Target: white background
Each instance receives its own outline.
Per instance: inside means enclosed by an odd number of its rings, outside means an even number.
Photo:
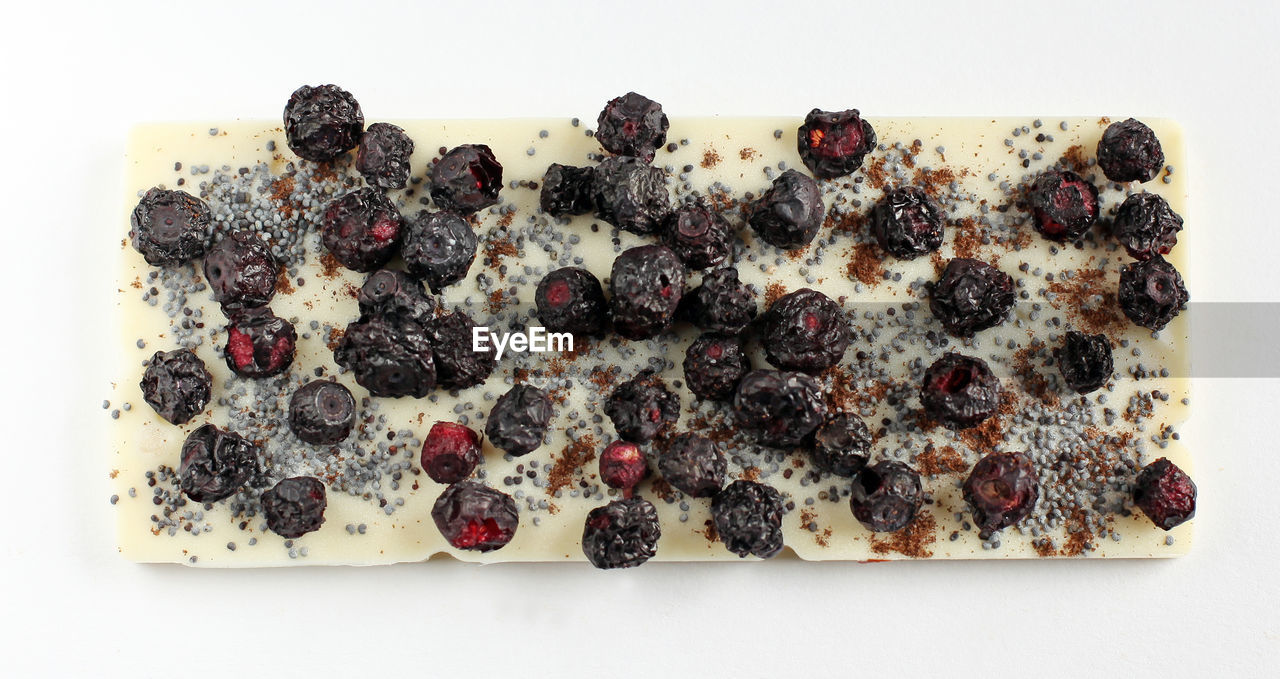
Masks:
[[[1194,301],[1276,301],[1278,282],[1277,3],[1169,2],[1117,9],[1114,2],[945,2],[890,10],[834,1],[801,8],[786,2],[664,3],[648,0],[548,10],[533,0],[498,6],[460,0],[432,9],[392,4],[312,1],[289,9],[260,2],[60,3],[34,1],[6,5],[0,34],[0,144],[8,156],[0,169],[3,297],[0,358],[6,370],[0,464],[4,540],[0,541],[0,674],[8,676],[288,676],[346,674],[357,676],[880,676],[959,675],[1276,676],[1280,647],[1277,587],[1277,393],[1275,380],[1200,380],[1194,388],[1194,420],[1183,431],[1198,457],[1198,542],[1192,555],[1177,561],[853,564],[657,564],[611,574],[580,565],[514,565],[480,568],[446,562],[368,569],[309,568],[229,572],[131,565],[113,551],[101,401],[115,348],[101,335],[107,312],[102,284],[120,237],[121,158],[128,125],[144,120],[278,117],[288,94],[301,83],[337,82],[356,93],[368,117],[556,116],[593,118],[605,100],[633,88],[662,102],[670,114],[798,115],[810,109],[856,107],[871,115],[1168,115],[1186,125],[1192,195],[1186,242],[1193,244],[1190,284]],[[1199,328],[1196,351],[1211,351],[1219,328]]]

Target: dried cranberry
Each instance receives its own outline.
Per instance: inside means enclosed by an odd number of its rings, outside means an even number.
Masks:
[[[778,298],[762,317],[761,340],[768,362],[781,369],[803,371],[816,374],[838,363],[851,341],[847,320],[839,305],[821,292],[806,287]]]
[[[1069,331],[1064,335],[1063,346],[1053,352],[1061,373],[1069,386],[1081,394],[1085,394],[1104,386],[1111,377],[1113,367],[1112,346],[1105,334],[1090,335],[1077,331]]]
[[[425,281],[433,293],[439,294],[443,288],[462,280],[475,259],[478,241],[472,226],[458,214],[446,211],[432,212],[422,211],[405,225],[402,253],[406,271],[411,275]]]
[[[821,387],[814,379],[805,373],[768,370],[754,370],[745,375],[739,384],[733,401],[736,423],[763,445],[777,447],[800,446],[822,423],[826,413]]]
[[[323,244],[340,264],[349,269],[359,272],[369,272],[386,264],[398,251],[402,240],[403,221],[399,211],[389,198],[377,189],[367,187],[352,191],[330,202],[325,208],[322,220]]]
[[[883,460],[860,469],[853,481],[850,491],[850,504],[853,515],[867,529],[876,532],[895,532],[909,525],[915,518],[924,498],[919,472],[900,462]]]
[[[432,347],[421,329],[412,325],[398,327],[391,321],[377,316],[350,323],[334,350],[335,363],[352,371],[357,382],[374,396],[389,397],[412,396],[418,398],[424,397],[436,387],[436,373]]]
[[[422,283],[399,271],[382,269],[369,275],[358,294],[358,306],[363,317],[377,316],[399,327],[407,326],[426,327],[435,315],[436,302],[423,288]]]
[[[460,481],[449,486],[437,499],[432,508],[431,515],[435,525],[451,546],[458,549],[487,552],[502,548],[512,540],[519,524],[518,508],[513,498],[507,494],[474,481]]]
[[[540,447],[553,414],[551,398],[542,390],[531,385],[517,384],[495,402],[486,423],[485,434],[494,446],[513,456],[522,456]]]
[[[710,497],[721,491],[727,471],[727,461],[722,451],[707,437],[692,433],[681,433],[668,440],[658,460],[658,469],[662,476],[670,485],[691,497]]]
[[[611,569],[635,567],[646,562],[656,554],[657,543],[661,536],[661,530],[655,507],[646,498],[632,497],[612,501],[606,505],[591,510],[586,517],[582,539],[583,552],[592,565],[600,569]]]
[[[979,528],[982,539],[989,538],[994,532],[1015,524],[1028,516],[1034,508],[1039,496],[1039,482],[1037,473],[1029,456],[1021,452],[989,453],[977,462],[963,486],[963,494],[972,511],[975,525]]]
[[[629,93],[609,101],[598,117],[595,137],[606,151],[616,155],[638,157],[647,162],[652,160],[657,149],[665,144],[669,122],[659,103],[634,92]]]
[[[440,208],[468,214],[496,204],[502,185],[502,166],[496,159],[491,149],[485,144],[466,144],[451,149],[431,167],[429,174],[432,198]]]
[[[328,84],[314,87],[303,86],[294,91],[284,109],[284,122],[287,144],[300,158],[316,162],[328,162],[356,147],[360,139],[364,126],[364,119],[359,104],[350,93],[335,85]]]
[[[817,469],[843,477],[852,477],[868,463],[873,439],[872,435],[865,422],[859,417],[851,413],[836,414],[818,428],[814,436],[814,444],[811,457]]]
[[[663,240],[690,269],[699,270],[715,266],[725,261],[731,251],[731,227],[723,217],[710,208],[692,203],[672,212],[664,224]]]
[[[932,364],[925,372],[920,394],[920,398],[926,414],[950,429],[963,429],[978,425],[993,415],[1000,405],[1001,393],[1000,383],[982,359],[954,353],[947,353]]]
[[[774,557],[783,547],[782,517],[785,511],[781,496],[777,490],[767,485],[747,480],[735,480],[713,497],[710,509],[715,528],[720,540],[729,551],[741,557],[752,555],[761,558]]]
[[[574,267],[564,267],[550,272],[538,283],[535,293],[535,302],[538,318],[547,330],[554,332],[566,332],[585,335],[595,335],[603,330],[608,320],[608,305],[601,285],[595,275],[585,269]]]
[[[288,420],[290,430],[302,441],[315,445],[331,445],[346,440],[356,422],[356,402],[350,390],[341,383],[328,380],[314,380],[297,389],[290,398]]]
[[[656,233],[671,212],[670,197],[666,184],[666,173],[663,169],[650,166],[644,160],[632,157],[616,156],[602,160],[593,172],[592,198],[599,218],[621,229],[640,235]]]
[[[1185,308],[1189,296],[1179,272],[1162,257],[1157,255],[1145,261],[1130,263],[1122,268],[1120,274],[1118,301],[1122,311],[1134,324],[1154,330],[1162,329]]]
[[[414,150],[414,142],[401,127],[387,123],[374,123],[363,133],[356,159],[356,168],[370,184],[383,189],[401,189],[407,184],[410,173],[410,158]]]
[[[268,528],[282,537],[296,539],[305,534],[319,529],[323,523],[327,500],[325,485],[319,479],[308,477],[290,477],[282,480],[262,495],[262,507]]]
[[[650,441],[660,432],[678,419],[680,405],[679,398],[666,388],[665,383],[650,370],[643,370],[635,377],[619,385],[606,400],[604,409],[622,439],[642,443]]]
[[[594,168],[569,166],[553,163],[548,168],[541,183],[540,206],[546,212],[556,217],[585,214],[591,212],[596,208],[593,199]]]
[[[1197,487],[1188,475],[1166,458],[1160,458],[1143,468],[1137,475],[1133,489],[1133,501],[1157,526],[1167,531],[1193,518],[1195,514]]]
[[[468,478],[482,460],[482,454],[479,435],[473,430],[461,424],[439,421],[433,424],[424,441],[421,454],[422,468],[433,481],[445,484],[453,484]]]
[[[1033,225],[1046,239],[1064,242],[1075,241],[1085,234],[1096,221],[1099,214],[1099,200],[1097,187],[1073,172],[1052,170],[1042,173],[1032,184],[1027,198],[1033,213]]]
[[[184,494],[198,502],[216,502],[239,491],[259,469],[258,459],[260,452],[257,446],[235,433],[222,430],[211,424],[205,424],[189,434],[183,443],[179,471],[179,484]]]
[[[275,376],[287,370],[294,360],[297,337],[294,327],[291,323],[274,315],[268,307],[241,310],[234,313],[227,328],[227,342],[224,348],[224,357],[229,368],[239,376],[254,379]]]
[[[179,349],[167,352],[155,352],[148,362],[140,384],[143,398],[160,417],[173,424],[183,424],[202,411],[211,399],[212,377],[199,357],[190,349]]]
[[[1168,254],[1177,241],[1177,234],[1183,227],[1183,219],[1171,209],[1167,202],[1157,194],[1144,192],[1129,196],[1119,207],[1113,224],[1112,233],[1118,241],[1134,259],[1145,260],[1157,255]]]
[[[645,456],[636,444],[619,440],[611,443],[601,452],[599,466],[601,480],[609,487],[625,491],[629,491],[649,474],[649,468]]]
[[[908,260],[939,250],[944,238],[944,224],[942,212],[923,190],[917,187],[909,186],[888,190],[871,211],[871,231],[882,249],[897,258]]]
[[[204,257],[203,270],[214,300],[220,303],[225,313],[240,309],[258,307],[267,305],[275,294],[279,268],[266,243],[257,235],[249,231],[237,230],[229,233],[215,244]]]
[[[687,350],[683,364],[685,380],[691,392],[699,398],[722,401],[731,400],[740,381],[750,370],[750,364],[741,342],[737,337],[712,334],[704,334],[691,343]]]
[[[951,334],[962,337],[968,337],[979,331],[999,325],[1004,322],[1016,299],[1013,281],[1009,275],[982,261],[968,258],[956,258],[949,261],[938,281],[934,284],[930,297],[930,308],[933,314]]]
[[[203,256],[206,250],[212,218],[210,209],[204,201],[182,191],[167,190],[156,187],[147,191],[131,214],[131,227],[129,235],[133,247],[143,255],[148,264],[155,266],[170,266]]]
[[[810,177],[789,168],[774,180],[771,186],[750,208],[749,223],[761,240],[780,249],[793,250],[805,247],[813,240],[823,222],[825,210],[817,183]]]
[[[673,322],[675,312],[685,289],[685,269],[678,257],[668,248],[658,245],[648,245],[629,249],[618,255],[612,266],[611,276],[612,298],[611,310],[615,331],[624,338],[634,340],[651,338],[666,330]]]
[[[463,311],[455,311],[440,316],[429,323],[425,329],[433,350],[433,357],[439,386],[449,389],[464,389],[483,383],[493,371],[497,363],[496,354],[491,347],[481,351],[473,351],[473,333],[478,324]]]
[[[804,124],[799,128],[797,138],[797,149],[803,162],[817,178],[831,179],[852,173],[862,165],[865,155],[875,149],[877,138],[872,126],[861,118],[857,109],[829,113],[816,108],[806,115]]]
[[[683,297],[679,310],[681,318],[687,319],[699,328],[711,332],[733,335],[741,333],[757,316],[756,294],[746,285],[740,282],[737,270],[732,267],[725,267],[705,273],[699,286]]]
[[[1159,140],[1148,126],[1133,118],[1110,124],[1103,134],[1097,148],[1098,165],[1109,180],[1116,182],[1126,182],[1133,181],[1146,182],[1155,178],[1164,164],[1165,157]]]

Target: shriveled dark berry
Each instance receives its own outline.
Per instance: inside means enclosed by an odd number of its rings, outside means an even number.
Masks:
[[[1025,452],[1001,452],[988,454],[977,462],[963,485],[963,495],[972,512],[974,521],[983,539],[990,537],[994,532],[1015,524],[1030,515],[1039,497],[1039,479],[1031,459]]]
[[[595,137],[605,150],[615,155],[636,157],[648,162],[652,161],[656,151],[665,144],[669,122],[659,103],[634,92],[630,92],[608,102],[598,117]]]
[[[861,118],[857,109],[829,113],[816,108],[807,114],[803,125],[799,128],[797,138],[797,150],[806,167],[818,178],[831,179],[852,173],[862,165],[865,155],[875,148],[877,140],[876,134],[870,124]]]
[[[854,478],[850,491],[850,507],[855,518],[867,529],[876,532],[895,532],[909,525],[915,518],[924,498],[919,472],[898,461],[883,460],[862,468]]]
[[[1159,194],[1141,192],[1129,196],[1118,209],[1112,228],[1113,235],[1132,257],[1139,260],[1145,260],[1157,255],[1167,255],[1177,241],[1177,233],[1183,229],[1183,218],[1171,209],[1167,202]]]
[[[334,350],[335,363],[353,372],[356,382],[368,390],[372,396],[389,397],[412,396],[418,398],[425,397],[436,385],[436,371],[433,356],[433,349],[422,329],[409,325],[402,327],[387,319],[373,317],[350,323]]]
[[[212,388],[212,378],[202,360],[190,349],[178,349],[167,352],[155,352],[148,362],[140,383],[143,398],[160,417],[173,424],[183,424],[202,411],[210,401]]]
[[[678,419],[680,406],[679,398],[667,388],[663,380],[650,370],[643,370],[635,377],[620,384],[605,401],[604,408],[606,415],[611,419],[620,438],[639,443],[649,442],[663,429],[673,424]]]
[[[1133,181],[1146,182],[1155,178],[1163,167],[1165,159],[1161,144],[1152,130],[1140,121],[1130,118],[1124,121],[1111,123],[1104,132],[1097,148],[1098,165],[1110,181],[1125,182]]]
[[[600,456],[599,467],[601,480],[609,487],[625,491],[632,489],[649,474],[649,468],[644,454],[635,443],[618,440],[605,447]]]
[[[627,339],[635,340],[651,338],[666,330],[673,322],[676,309],[684,293],[686,272],[682,262],[670,249],[659,245],[645,245],[623,251],[613,262],[611,273],[612,300],[611,314],[615,329],[619,335]]]
[[[464,389],[483,383],[493,371],[497,363],[496,354],[491,346],[482,351],[473,351],[473,330],[478,324],[468,315],[460,310],[444,314],[430,322],[425,329],[432,348],[438,386],[450,389]]]
[[[451,546],[458,549],[487,552],[502,548],[511,541],[519,525],[518,508],[513,498],[507,494],[474,481],[460,481],[449,486],[437,499],[432,508],[431,515],[435,525]]]
[[[944,238],[944,222],[942,212],[922,189],[912,186],[889,189],[871,211],[871,231],[882,249],[898,259],[909,260],[939,250]]]
[[[978,425],[993,415],[999,407],[1001,398],[1001,383],[982,359],[954,353],[948,353],[935,361],[925,372],[920,393],[920,398],[926,414],[950,429],[963,429]]]
[[[275,376],[287,370],[294,360],[297,336],[294,326],[286,320],[275,316],[267,306],[234,312],[227,328],[227,341],[224,348],[224,357],[229,368],[239,376],[254,379]]]
[[[431,167],[429,174],[432,198],[440,208],[466,214],[470,214],[497,203],[502,184],[502,166],[496,159],[491,149],[485,144],[465,144],[451,149]]]
[[[542,389],[524,384],[517,384],[495,402],[486,422],[485,434],[494,446],[514,456],[524,455],[540,447],[553,414],[551,398]]]
[[[815,433],[811,458],[818,469],[843,477],[853,477],[867,464],[873,442],[872,434],[864,421],[856,415],[851,413],[835,414],[820,426]]]
[[[1054,355],[1061,373],[1069,386],[1081,394],[1086,394],[1106,385],[1111,376],[1113,369],[1112,345],[1105,334],[1090,335],[1077,331],[1068,331],[1065,335],[1062,346],[1054,351]]]
[[[222,430],[211,424],[205,424],[189,434],[183,443],[179,471],[179,484],[184,494],[196,502],[215,502],[238,492],[259,469],[258,459],[260,451],[257,446],[234,432]]]
[[[208,232],[212,219],[211,211],[204,201],[183,191],[162,189],[157,187],[147,191],[132,212],[129,236],[133,247],[143,255],[148,264],[155,266],[170,266],[203,256],[207,248]]]
[[[689,345],[686,351],[683,368],[686,383],[691,392],[699,398],[722,401],[731,401],[741,379],[750,371],[750,362],[743,348],[741,340],[736,337],[716,334],[703,334]]]
[[[402,241],[403,221],[397,208],[387,196],[377,189],[368,187],[352,191],[330,202],[325,208],[322,219],[322,237],[324,246],[341,265],[354,271],[367,272],[383,267],[397,252]]]
[[[608,223],[627,231],[641,235],[657,233],[671,212],[670,197],[666,184],[666,173],[663,169],[650,166],[643,159],[625,156],[614,156],[601,161],[593,172],[592,196],[597,216]]]
[[[1142,469],[1136,477],[1133,489],[1133,501],[1157,526],[1167,531],[1193,518],[1195,514],[1197,491],[1196,485],[1185,472],[1166,458],[1160,458]]]
[[[595,275],[583,268],[565,267],[549,272],[538,284],[534,293],[538,319],[549,332],[566,332],[585,335],[599,334],[608,323],[609,309],[601,284]]]
[[[356,158],[356,168],[364,177],[367,182],[382,189],[401,189],[407,184],[410,173],[410,158],[414,150],[414,142],[403,129],[395,125],[381,122],[370,125],[362,135]]]
[[[777,447],[801,446],[822,423],[826,414],[826,407],[820,386],[815,379],[805,373],[768,370],[754,370],[746,374],[740,382],[734,397],[735,422],[762,445]]]
[[[1041,174],[1030,187],[1028,201],[1032,209],[1034,228],[1047,239],[1062,242],[1075,241],[1085,234],[1097,220],[1099,213],[1098,188],[1074,172],[1050,170]]]
[[[642,565],[656,554],[657,543],[661,536],[661,529],[655,507],[647,500],[638,496],[611,501],[607,505],[590,510],[585,521],[582,542],[583,551],[590,563],[598,569],[627,568]]]
[[[709,438],[693,433],[681,433],[668,440],[658,459],[658,469],[663,478],[673,487],[692,497],[711,497],[722,489],[727,471],[727,462],[723,452]]]
[[[1157,255],[1145,261],[1130,263],[1122,268],[1120,274],[1118,301],[1122,311],[1134,324],[1154,330],[1161,330],[1184,309],[1189,297],[1182,278],[1178,271],[1162,257]]]
[[[425,291],[421,283],[403,272],[383,269],[369,275],[359,291],[357,299],[361,315],[365,317],[377,316],[397,326],[411,325],[420,328],[426,327],[435,315],[436,303],[433,297]]]
[[[482,460],[481,442],[479,434],[468,427],[457,423],[438,421],[433,424],[424,441],[421,454],[422,468],[433,481],[445,484],[453,484],[468,478]]]
[[[422,211],[405,224],[401,254],[409,274],[426,282],[432,292],[439,294],[443,288],[463,280],[476,257],[478,240],[474,230],[467,220],[455,213],[447,211],[430,212]]]
[[[690,204],[673,211],[665,222],[662,233],[663,240],[689,269],[700,270],[715,266],[725,261],[730,254],[732,230],[727,221],[716,210],[697,204]]]
[[[552,163],[543,176],[540,192],[540,206],[547,213],[557,217],[585,214],[594,211],[593,191],[594,171],[593,167],[578,167]]]
[[[262,507],[268,528],[280,536],[294,540],[305,534],[319,529],[325,521],[324,513],[327,505],[326,487],[318,478],[298,476],[284,479],[262,494]]]
[[[755,293],[739,279],[738,271],[733,266],[711,270],[703,275],[701,284],[682,299],[679,315],[705,331],[734,335],[741,333],[755,318],[758,312]]]
[[[229,233],[210,248],[203,259],[203,271],[214,300],[220,303],[225,312],[268,305],[275,293],[279,268],[266,243],[257,235],[251,231],[237,230]]]
[[[741,557],[752,555],[761,558],[774,557],[783,547],[782,519],[784,511],[783,499],[777,490],[768,485],[746,480],[735,480],[713,497],[711,504],[711,514],[719,539],[729,551]]]
[[[1016,299],[1012,277],[987,263],[971,258],[955,258],[950,260],[931,292],[929,305],[933,314],[951,334],[962,337],[968,337],[979,331],[997,326],[1004,322]]]
[[[749,223],[761,240],[780,249],[791,250],[803,248],[814,239],[825,217],[825,209],[817,183],[810,177],[790,168],[776,178],[769,189],[750,207]]]
[[[776,367],[786,370],[798,370],[816,374],[838,363],[850,343],[850,336],[847,319],[839,305],[821,292],[806,287],[776,299],[762,318],[761,339],[767,360]]]
[[[290,429],[301,441],[315,445],[332,445],[345,440],[355,425],[357,415],[355,398],[344,384],[329,380],[313,380],[296,390],[290,398],[288,421]]]
[[[294,91],[284,109],[284,122],[287,145],[302,159],[317,162],[328,162],[356,147],[360,140],[364,127],[364,118],[359,104],[350,93],[335,85],[303,86]]]

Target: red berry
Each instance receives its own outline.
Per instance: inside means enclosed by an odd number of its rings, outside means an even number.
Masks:
[[[423,445],[421,463],[428,476],[439,483],[451,484],[467,479],[482,460],[480,437],[474,430],[460,424],[445,422],[435,422],[428,434]]]
[[[600,455],[600,477],[610,487],[626,491],[628,495],[631,489],[650,473],[643,453],[636,444],[619,440],[608,445]]]
[[[1194,517],[1197,493],[1196,485],[1177,465],[1164,458],[1160,458],[1140,471],[1136,479],[1133,494],[1135,503],[1159,527],[1167,531]]]

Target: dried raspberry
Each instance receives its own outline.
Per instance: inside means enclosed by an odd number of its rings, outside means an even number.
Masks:
[[[599,465],[601,480],[610,487],[628,492],[649,474],[649,468],[645,456],[636,444],[619,440],[611,443],[601,452]]]

